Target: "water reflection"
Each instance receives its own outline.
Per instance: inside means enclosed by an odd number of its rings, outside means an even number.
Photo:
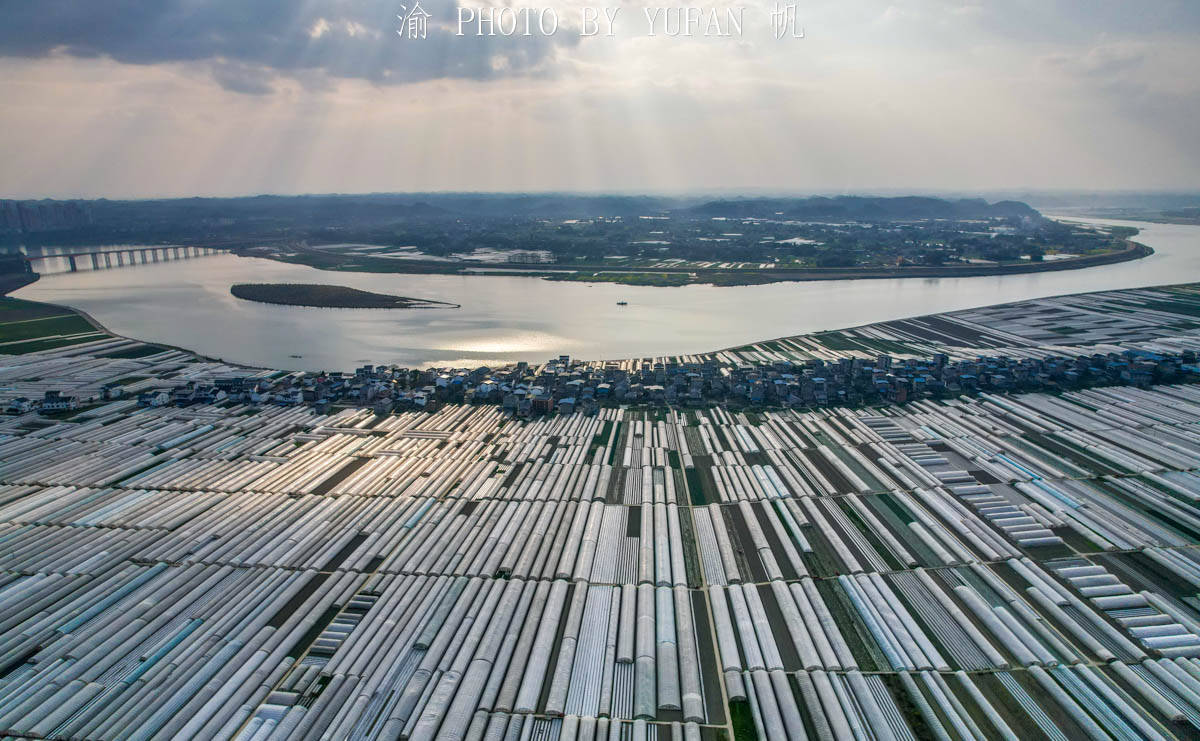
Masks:
[[[291,369],[347,369],[364,362],[417,366],[498,364],[517,360],[540,361],[563,353],[585,358],[643,357],[703,352],[797,333],[846,327],[888,319],[1061,294],[1200,280],[1200,227],[1130,223],[1145,230],[1138,238],[1156,249],[1155,256],[1134,262],[1075,271],[970,278],[833,281],[722,288],[707,286],[664,288],[574,284],[529,278],[325,272],[271,261],[228,256],[47,277],[15,294],[19,297],[64,304],[81,309],[118,334],[190,348],[207,355],[241,363]],[[284,307],[241,301],[228,294],[231,283],[244,281],[334,283],[362,289],[462,304],[462,309],[361,310]]]

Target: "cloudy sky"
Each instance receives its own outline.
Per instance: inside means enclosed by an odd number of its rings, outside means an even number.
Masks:
[[[742,35],[724,38],[647,36],[643,8],[668,1],[590,0],[596,7],[621,8],[613,36],[579,37],[578,17],[587,0],[510,0],[511,6],[556,9],[561,25],[554,36],[502,37],[455,36],[456,0],[420,0],[431,16],[427,39],[405,39],[397,33],[404,0],[0,0],[0,197],[134,197],[276,193],[457,190],[739,191],[839,192],[880,190],[1109,189],[1200,189],[1200,1],[1171,0],[794,0],[806,38],[774,40],[769,17],[776,0],[753,0],[701,7],[745,7]],[[471,9],[494,0],[458,0]]]

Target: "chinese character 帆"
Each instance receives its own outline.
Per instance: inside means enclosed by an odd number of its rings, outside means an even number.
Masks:
[[[771,13],[771,19],[775,40],[788,36],[795,38],[804,38],[805,34],[803,27],[797,25],[797,5],[793,3],[783,6],[776,2]]]

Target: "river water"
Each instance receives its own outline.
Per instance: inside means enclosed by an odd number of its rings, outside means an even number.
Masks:
[[[1070,293],[1200,281],[1200,227],[1096,220],[1087,223],[1140,227],[1138,240],[1156,249],[1152,257],[1131,262],[1078,270],[1018,275],[937,279],[919,278],[782,283],[740,287],[691,286],[672,288],[570,283],[518,277],[418,275],[329,272],[267,260],[226,255],[100,271],[47,276],[15,293],[16,297],[66,305],[85,311],[116,334],[179,346],[231,362],[285,369],[349,369],[363,363],[427,366],[474,366],[524,360],[535,362],[564,354],[590,359],[662,356],[704,352],[778,337],[926,314]],[[236,282],[325,283],[460,304],[462,309],[371,310],[288,307],[241,301],[228,293]]]

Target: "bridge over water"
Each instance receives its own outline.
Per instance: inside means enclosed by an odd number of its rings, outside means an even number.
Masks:
[[[95,248],[43,248],[39,254],[29,254],[24,257],[33,271],[42,275],[108,269],[203,257],[226,252],[226,248],[180,245],[176,246],[111,246]]]

